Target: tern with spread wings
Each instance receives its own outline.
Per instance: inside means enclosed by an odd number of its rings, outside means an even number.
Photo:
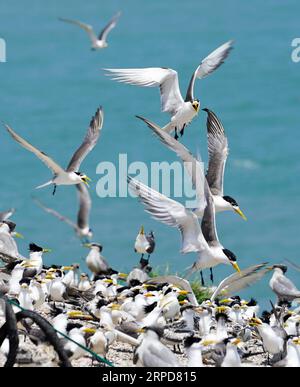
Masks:
[[[161,96],[161,106],[163,112],[168,112],[171,116],[171,121],[163,129],[168,132],[173,132],[175,129],[175,139],[178,139],[178,131],[183,136],[185,128],[199,112],[200,106],[199,100],[194,97],[194,85],[197,78],[201,79],[206,77],[219,67],[224,61],[232,48],[232,41],[229,41],[215,50],[202,61],[193,74],[190,81],[185,99],[182,96],[179,86],[178,74],[175,70],[168,68],[156,68],[116,69],[104,69],[110,77],[116,81],[128,84],[146,87],[159,87]]]
[[[209,115],[207,124],[208,132],[209,164],[208,171],[206,177],[212,195],[216,213],[230,210],[236,212],[245,220],[247,219],[235,199],[228,196],[224,196],[223,191],[224,170],[228,151],[228,142],[222,125],[215,115],[215,114],[205,108]],[[145,122],[152,131],[160,140],[164,144],[171,150],[176,153],[178,157],[182,160],[183,164],[191,178],[194,187],[203,185],[203,169],[197,160],[185,146],[172,138],[168,133],[164,131],[158,126],[152,122],[142,117],[138,116],[136,117]],[[203,206],[200,208],[195,208],[194,211],[198,217],[202,217],[204,212]],[[193,165],[198,168],[192,168]]]
[[[36,204],[40,207],[46,212],[54,216],[60,220],[64,222],[73,228],[78,238],[85,242],[89,242],[93,235],[92,230],[89,225],[89,216],[91,208],[91,198],[88,190],[85,185],[79,183],[76,187],[78,191],[79,205],[79,209],[77,219],[77,224],[68,218],[62,215],[54,209],[47,207],[39,200],[37,198],[33,198]]]
[[[219,241],[217,234],[215,220],[215,214],[213,200],[208,186],[206,182],[204,187],[205,197],[199,199],[205,207],[201,228],[197,216],[189,209],[185,208],[182,204],[171,199],[138,181],[128,176],[128,183],[130,188],[143,204],[146,211],[155,219],[172,227],[177,227],[181,233],[182,241],[181,253],[197,252],[198,258],[189,270],[187,276],[189,276],[196,271],[214,267],[219,264],[231,264],[235,270],[240,271],[236,257],[230,250],[223,248]]]
[[[65,170],[52,159],[43,152],[33,146],[16,133],[7,124],[5,127],[14,140],[27,150],[33,153],[50,169],[51,169],[54,175],[50,181],[35,188],[38,189],[53,184],[54,188],[53,195],[55,194],[57,185],[75,185],[83,183],[87,185],[90,178],[85,174],[78,171],[82,162],[95,146],[99,138],[103,123],[103,111],[101,106],[96,112],[95,115],[92,119],[83,142],[74,154],[66,170]]]
[[[121,12],[118,12],[109,22],[103,29],[100,33],[98,37],[96,34],[92,26],[82,22],[76,20],[63,18],[59,18],[59,20],[65,22],[76,25],[85,30],[89,37],[91,42],[91,49],[93,50],[97,50],[105,48],[109,47],[108,46],[107,39],[108,35],[110,32],[116,25],[121,14]]]

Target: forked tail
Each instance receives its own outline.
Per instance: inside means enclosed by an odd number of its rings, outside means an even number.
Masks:
[[[36,189],[38,189],[43,188],[52,184],[52,180],[51,180],[46,183],[36,187]]]

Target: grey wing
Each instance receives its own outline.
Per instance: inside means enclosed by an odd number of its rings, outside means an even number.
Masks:
[[[76,232],[78,228],[77,225],[68,218],[62,215],[58,212],[53,209],[47,207],[39,200],[35,198],[33,198],[33,201],[41,208],[46,212],[50,214],[59,219],[59,220],[64,222],[70,226],[71,226]]]
[[[14,140],[20,144],[23,147],[29,151],[35,154],[48,168],[52,170],[54,174],[64,174],[65,172],[58,164],[47,155],[43,152],[36,148],[20,136],[15,132],[14,132],[12,128],[5,124],[5,126],[7,130]]]
[[[85,30],[89,36],[90,39],[92,43],[96,43],[97,41],[97,37],[93,30],[92,26],[82,22],[76,20],[64,18],[59,18],[59,20],[65,22],[76,25]]]
[[[99,138],[101,129],[102,129],[104,116],[102,107],[99,107],[91,121],[85,137],[83,142],[74,154],[68,166],[67,171],[70,172],[77,172],[79,169],[81,164],[84,159],[91,151],[95,146]]]
[[[210,54],[204,59],[202,61],[192,76],[187,92],[186,101],[190,101],[194,100],[194,85],[196,78],[200,78],[200,79],[204,78],[210,74],[223,64],[228,55],[232,48],[233,41],[228,41],[228,42],[219,47]]]
[[[121,14],[121,12],[118,12],[109,22],[104,28],[101,32],[99,36],[99,40],[107,41],[106,40],[109,33],[116,25]]]
[[[296,287],[288,278],[284,276],[279,276],[273,283],[273,291],[277,294],[284,297],[285,296],[294,296],[298,297],[300,296],[300,292]]]
[[[200,162],[201,160],[195,158],[187,148],[183,144],[176,140],[165,131],[160,128],[159,126],[148,120],[142,117],[138,116],[136,117],[140,119],[145,122],[148,126],[153,132],[160,140],[164,144],[171,150],[176,153],[178,157],[182,160],[184,166],[191,178],[193,186],[196,192],[198,202],[197,205],[197,210],[200,211],[200,210],[204,211],[207,203],[206,203],[204,191],[205,178],[203,164]]]
[[[182,239],[182,246],[181,253],[198,252],[207,248],[207,243],[202,234],[200,226],[196,215],[189,211],[180,203],[175,201],[134,179],[128,177],[129,186],[145,207],[147,212],[152,215],[153,218],[172,227],[176,227],[180,230]]]
[[[269,268],[266,268],[267,263],[261,263],[263,264],[254,265],[248,268],[243,270],[239,273],[235,273],[229,276],[222,280],[214,292],[211,297],[211,301],[214,301],[220,293],[225,293],[226,296],[237,294],[237,292],[245,288],[250,286],[261,279],[265,275],[270,272]]]
[[[205,239],[210,246],[218,246],[220,245],[217,233],[216,225],[215,208],[212,195],[208,186],[207,182],[205,182],[205,186],[204,189],[207,206],[206,206],[202,220],[201,225],[202,232]]]
[[[173,116],[182,105],[184,101],[181,94],[179,86],[178,75],[176,71],[169,68],[157,68],[154,67],[150,68],[117,69],[103,69],[108,72],[105,74],[111,76],[113,80],[124,83],[144,87],[160,87],[161,103],[162,111],[170,113]]]
[[[207,122],[208,148],[209,158],[209,162],[208,169],[206,177],[211,191],[213,195],[218,195],[223,196],[224,188],[224,177],[225,167],[227,159],[229,153],[228,142],[223,125],[218,118],[213,112],[208,109],[203,109],[208,113]]]
[[[79,201],[79,210],[78,214],[77,221],[78,228],[83,229],[89,227],[89,216],[91,208],[91,199],[88,190],[84,184],[77,184],[76,187],[78,191]]]
[[[14,214],[15,210],[16,209],[12,208],[6,211],[0,212],[0,222],[1,222],[8,219]]]
[[[149,345],[143,355],[143,361],[145,366],[148,367],[178,367],[179,365],[176,357],[173,352],[163,345],[155,345],[155,343]]]

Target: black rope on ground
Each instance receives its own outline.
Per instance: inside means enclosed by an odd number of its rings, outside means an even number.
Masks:
[[[25,318],[29,318],[42,330],[50,344],[51,344],[58,355],[61,363],[61,367],[72,367],[71,363],[63,346],[59,338],[51,324],[44,318],[35,312],[27,310],[20,311],[16,315],[17,322]]]
[[[0,347],[7,336],[9,343],[9,350],[6,362],[4,366],[6,368],[13,367],[15,363],[17,355],[17,352],[19,344],[19,339],[17,329],[17,320],[15,314],[11,305],[6,297],[0,295],[0,299],[4,300],[5,306],[5,313],[6,323],[1,327],[0,342]]]

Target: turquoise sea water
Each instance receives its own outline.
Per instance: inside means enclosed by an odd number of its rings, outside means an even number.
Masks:
[[[212,50],[229,39],[235,39],[235,48],[226,62],[215,74],[196,83],[196,92],[203,106],[214,110],[222,120],[229,138],[231,152],[226,171],[226,193],[236,198],[249,218],[247,224],[232,213],[218,214],[218,233],[223,244],[238,255],[241,268],[265,261],[276,263],[286,258],[299,262],[299,218],[300,214],[299,183],[300,168],[299,145],[300,63],[292,63],[292,39],[300,37],[299,18],[300,6],[297,0],[276,1],[200,0],[177,1],[115,0],[106,1],[54,0],[50,2],[3,0],[0,6],[0,36],[7,42],[7,63],[0,63],[0,119],[11,124],[15,130],[64,165],[80,142],[92,115],[100,103],[105,109],[105,122],[100,142],[81,167],[93,180],[91,191],[93,202],[91,224],[95,234],[94,240],[104,244],[104,253],[111,265],[127,271],[139,260],[133,251],[134,240],[141,223],[156,233],[157,247],[150,262],[154,268],[169,263],[172,271],[181,271],[194,261],[194,254],[184,256],[179,253],[180,241],[178,231],[151,220],[136,199],[97,198],[95,190],[97,180],[96,167],[101,160],[117,163],[119,153],[128,153],[128,161],[173,161],[177,158],[159,143],[143,125],[134,118],[135,114],[143,115],[162,125],[167,123],[168,116],[160,112],[158,90],[139,88],[115,83],[104,77],[101,68],[166,66],[177,69],[183,94],[196,65]],[[50,188],[35,192],[34,187],[46,181],[51,175],[37,159],[14,143],[4,129],[0,129],[1,181],[0,208],[16,207],[15,221],[26,239],[19,244],[21,252],[25,255],[29,241],[52,248],[54,252],[46,257],[46,263],[63,263],[81,262],[83,270],[86,250],[80,246],[71,229],[43,212],[32,203],[31,195],[35,194],[47,204],[74,220],[78,209],[74,187],[59,187],[54,198]],[[109,37],[110,48],[99,52],[91,52],[86,34],[78,28],[58,21],[58,17],[76,18],[100,28],[120,9],[122,14],[119,24]],[[193,152],[199,150],[206,161],[206,115],[202,112],[187,130],[183,141]],[[272,295],[266,279],[242,293],[245,297],[252,295],[265,304]],[[216,283],[231,272],[231,267],[218,266],[215,271]],[[289,276],[300,286],[299,273],[290,269]]]

